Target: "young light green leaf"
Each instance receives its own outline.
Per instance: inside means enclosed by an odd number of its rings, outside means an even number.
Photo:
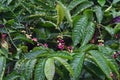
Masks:
[[[75,23],[74,28],[72,32],[72,38],[74,46],[76,46],[81,40],[84,35],[84,33],[87,27],[88,22],[88,18],[85,16],[81,16],[83,17],[80,17],[78,21]]]
[[[104,5],[106,2],[106,0],[97,0],[100,5],[103,6],[104,6]]]
[[[57,15],[57,27],[61,24],[64,18],[64,11],[62,7],[58,4],[56,5]]]
[[[104,73],[108,79],[108,80],[112,80],[111,76],[110,75],[111,70],[108,64],[107,65],[107,61],[104,57],[99,51],[95,50],[92,50],[88,52],[92,55],[92,56],[94,60],[100,68]]]
[[[87,29],[85,31],[84,38],[83,36],[81,46],[83,46],[87,44],[91,39],[93,36],[95,30],[95,26],[94,23],[90,22],[89,23]]]
[[[54,59],[58,61],[65,66],[65,68],[69,71],[72,76],[74,75],[74,72],[71,66],[70,67],[70,63],[69,65],[66,60],[63,59],[58,57],[54,57]]]
[[[44,71],[45,61],[47,60],[43,59],[39,59],[37,65],[36,65],[34,74],[35,76],[34,75],[34,80],[45,80],[45,76]]]
[[[73,23],[70,12],[69,11],[66,6],[64,6],[61,2],[57,1],[58,4],[60,5],[64,12],[64,14],[67,20],[72,27],[72,21]]]
[[[45,64],[44,72],[47,79],[48,80],[53,80],[55,72],[55,68],[54,59],[52,58],[48,58]]]
[[[74,57],[74,61],[73,59],[71,66],[72,64],[72,68],[74,72],[74,77],[73,75],[72,80],[79,80],[79,77],[82,69],[84,57],[84,54],[86,53],[82,52],[78,54]]]
[[[6,62],[6,61],[5,57],[2,57],[1,55],[0,60],[0,80],[3,80],[3,76],[5,72]]]

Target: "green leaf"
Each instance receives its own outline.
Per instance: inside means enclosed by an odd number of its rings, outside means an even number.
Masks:
[[[112,80],[111,76],[110,75],[111,70],[108,64],[107,65],[107,61],[104,57],[100,52],[95,50],[92,50],[88,52],[92,55],[92,56],[94,60],[100,68],[104,73],[108,79],[108,80]]]
[[[57,27],[61,24],[64,18],[64,11],[62,7],[61,7],[58,3],[56,7],[57,13]]]
[[[95,6],[95,8],[94,8],[97,19],[98,23],[100,24],[103,18],[103,14],[102,10],[100,6]]]
[[[45,27],[48,28],[52,28],[58,26],[56,24],[50,21],[43,21],[43,24],[41,21],[40,25]]]
[[[12,39],[15,40],[19,40],[28,42],[33,44],[32,40],[28,39],[25,35],[19,34],[18,34]]]
[[[32,78],[32,74],[36,63],[36,59],[31,59],[27,61],[24,66],[25,66],[25,72],[24,70],[25,80],[30,80]]]
[[[29,59],[35,58],[39,56],[38,55],[48,52],[45,50],[39,49],[41,50],[37,50],[27,53],[26,53],[25,57]]]
[[[109,26],[104,28],[106,29],[105,30],[113,37],[114,35],[114,28],[113,28]]]
[[[74,72],[72,68],[67,62],[67,61],[63,59],[58,57],[54,57],[54,59],[58,61],[65,66],[65,68],[69,71],[72,76],[74,75]]]
[[[72,38],[74,46],[76,46],[81,40],[84,34],[85,30],[87,27],[88,22],[88,18],[85,16],[84,16],[80,17],[80,18],[76,23],[74,26],[74,28],[72,32]]]
[[[79,49],[80,52],[86,52],[90,50],[94,49],[98,46],[92,44],[88,44],[84,46],[81,46]]]
[[[0,60],[0,80],[3,80],[4,73],[5,73],[6,61],[5,57],[2,57],[1,55]]]
[[[32,59],[32,58],[43,57],[50,57],[48,58],[53,57],[59,57],[69,59],[73,59],[71,55],[67,52],[65,51],[61,51],[55,52],[51,50],[46,48],[46,49],[43,47],[44,48],[40,47],[38,48],[37,46],[35,50],[35,47],[31,52],[27,53],[26,52],[25,58]]]
[[[14,0],[7,0],[7,5],[8,5]]]
[[[119,68],[115,60],[111,59],[107,59],[108,65],[110,66],[111,70],[115,72],[117,74],[117,78],[120,79]]]
[[[1,48],[0,51],[0,55],[4,55],[7,59],[8,57],[9,51],[4,48]]]
[[[72,80],[79,80],[80,75],[82,68],[83,65],[84,55],[86,53],[82,52],[80,53],[76,55],[75,54],[74,61],[73,59],[71,66],[72,64],[72,68],[74,72],[74,77],[73,75]]]
[[[5,77],[4,80],[15,80],[20,77],[22,76],[18,75],[19,74],[15,71],[14,71],[12,72]]]
[[[114,50],[109,47],[105,46],[98,46],[98,50],[102,53],[104,53],[102,54],[108,57],[112,57],[108,55],[112,55],[113,52],[114,54]]]
[[[85,69],[93,75],[100,79],[100,80],[104,80],[105,78],[104,74],[103,73],[99,67],[92,62],[90,61],[85,61],[84,65]]]
[[[82,39],[81,47],[82,46],[83,46],[87,44],[92,38],[95,30],[95,26],[94,23],[90,22],[89,22],[88,26],[85,31],[84,36]]]
[[[117,34],[120,30],[120,24],[119,23],[115,25],[117,26],[114,27],[114,33]]]
[[[10,26],[14,24],[15,20],[13,19],[9,20],[8,20],[6,24],[6,25]]]
[[[45,80],[45,76],[44,71],[45,61],[47,60],[43,59],[38,59],[38,63],[36,65],[34,75],[34,80]]]
[[[75,8],[76,6],[85,1],[86,0],[72,0],[68,6],[68,9],[71,10]]]
[[[104,54],[102,55],[106,55],[104,57],[106,58],[107,62],[107,63],[110,67],[112,71],[114,71],[117,75],[118,78],[120,78],[119,72],[119,68],[115,60],[110,56],[108,55],[112,55],[114,52],[115,51],[111,49],[111,48],[103,46],[98,46],[99,51],[102,53]]]
[[[21,59],[17,61],[14,67],[14,70],[18,70],[19,72],[21,65],[27,60],[25,59]]]
[[[82,3],[75,9],[77,10],[74,10],[73,15],[74,16],[78,15],[79,13],[92,6],[93,4],[94,3],[90,1],[86,1]]]
[[[48,58],[45,64],[45,68],[44,69],[45,75],[47,79],[48,80],[53,80],[55,72],[55,68],[54,59],[52,58]]]
[[[115,4],[119,2],[120,0],[113,0],[113,2],[111,3]]]
[[[73,59],[71,55],[67,52],[66,52],[60,51],[62,52],[58,52],[48,53],[44,53],[37,56],[39,57],[59,57],[69,59]]]
[[[93,14],[93,10],[91,9],[87,9],[82,13],[87,16],[89,21],[93,21],[94,19]]]
[[[98,3],[102,6],[104,6],[106,2],[106,0],[98,0]]]
[[[62,72],[60,68],[56,67],[55,66],[55,70],[58,75],[63,79],[64,79],[64,73],[63,70]]]
[[[66,6],[64,6],[61,2],[57,1],[58,4],[60,5],[64,12],[64,14],[67,20],[72,27],[72,21],[73,23],[70,12],[69,11]]]

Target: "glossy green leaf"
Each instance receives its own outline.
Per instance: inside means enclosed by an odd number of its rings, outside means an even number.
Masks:
[[[25,59],[21,59],[17,61],[14,67],[14,70],[18,70],[19,72],[21,65],[27,60]]]
[[[79,54],[75,55],[74,60],[73,59],[71,66],[72,64],[72,68],[74,72],[74,77],[73,75],[72,80],[79,80],[80,74],[82,69],[84,57],[85,53],[84,52],[80,52],[82,53],[77,53]]]
[[[25,78],[26,80],[30,80],[32,77],[34,69],[36,62],[37,59],[30,59],[32,60],[28,60],[25,64],[24,67],[25,65],[25,70],[24,75],[25,73]]]
[[[73,59],[71,55],[67,52],[64,52],[60,51],[62,52],[58,52],[48,53],[43,53],[37,56],[40,57],[59,57],[69,59]]]
[[[93,14],[94,16],[93,11],[92,9],[87,9],[82,13],[87,16],[89,21],[93,21],[94,19]]]
[[[34,75],[34,80],[45,80],[45,76],[44,71],[45,61],[47,60],[43,59],[38,59],[38,63],[36,65],[34,74],[35,76]]]
[[[100,79],[100,80],[104,80],[105,78],[104,74],[103,73],[99,67],[100,66],[95,65],[92,61],[85,61],[84,64],[85,69],[93,75]]]
[[[102,54],[106,56],[107,55],[108,57],[112,57],[108,55],[113,55],[111,54],[115,51],[114,50],[107,46],[98,46],[98,50],[102,53],[104,53]]]
[[[72,0],[68,6],[68,9],[71,10],[75,8],[76,6],[85,1],[86,0]]]
[[[120,78],[119,72],[119,68],[115,60],[110,56],[108,55],[112,55],[114,52],[111,48],[104,46],[98,46],[99,51],[102,53],[104,54],[102,55],[106,55],[104,57],[106,58],[107,62],[107,63],[110,67],[112,71],[114,71],[117,75],[118,78]]]
[[[42,50],[37,50],[27,53],[26,52],[25,58],[31,59],[34,58],[38,57],[38,55],[42,54],[47,52],[47,51],[40,49]]]
[[[74,72],[71,66],[70,67],[70,63],[69,65],[66,60],[63,59],[58,57],[54,57],[54,59],[58,61],[63,65],[65,66],[65,67],[73,77],[74,73]]]
[[[73,15],[74,16],[78,15],[79,13],[92,6],[93,4],[94,3],[90,1],[86,1],[82,3],[75,9],[77,10],[74,10]]]
[[[80,52],[86,52],[93,49],[96,49],[98,47],[96,45],[88,44],[87,45],[81,46],[79,49]]]
[[[106,2],[106,0],[98,0],[98,3],[102,6],[104,6]]]
[[[53,80],[55,72],[55,68],[54,59],[52,58],[48,58],[46,61],[44,71],[45,75],[47,79],[48,80]]]
[[[90,53],[97,64],[104,73],[108,79],[108,80],[112,80],[111,76],[110,75],[111,70],[108,64],[107,65],[107,61],[104,57],[99,51],[95,50],[92,50],[88,52]]]
[[[82,39],[81,47],[82,46],[83,46],[87,44],[92,38],[95,31],[95,27],[94,23],[90,22],[89,22],[88,26],[85,31],[84,36]]]
[[[57,1],[58,4],[60,5],[64,12],[64,14],[67,20],[72,27],[72,21],[73,23],[70,12],[69,11],[66,6],[64,6],[61,2]]]
[[[3,80],[4,73],[5,73],[6,61],[5,57],[0,56],[0,80]]]
[[[58,3],[56,7],[57,13],[57,27],[61,24],[64,18],[64,11],[62,7],[61,7]]]
[[[101,23],[103,18],[103,14],[102,9],[100,6],[95,6],[95,8],[94,8],[97,19],[98,23]]]
[[[87,27],[88,22],[88,18],[85,16],[84,16],[80,17],[80,18],[76,23],[74,26],[74,28],[72,32],[72,38],[74,46],[76,46],[82,39],[84,35],[85,31]]]

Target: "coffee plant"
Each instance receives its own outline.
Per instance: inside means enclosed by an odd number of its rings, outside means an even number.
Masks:
[[[0,80],[120,80],[120,4],[120,0],[0,0]]]

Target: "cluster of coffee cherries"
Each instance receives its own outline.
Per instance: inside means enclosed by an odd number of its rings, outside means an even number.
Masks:
[[[120,51],[116,51],[118,52],[113,52],[115,53],[111,56],[115,59],[119,56],[120,56]]]
[[[6,49],[10,48],[9,47],[7,40],[6,42],[7,34],[6,33],[2,33],[1,36],[1,46]]]
[[[104,40],[100,39],[99,41],[98,39],[98,45],[100,46],[104,46]]]
[[[62,36],[60,35],[61,36],[57,36],[57,40],[58,44],[57,46],[59,50],[65,50],[63,49],[67,48],[68,52],[72,53],[73,51],[73,50],[72,46],[66,46]]]
[[[32,35],[31,34],[27,34],[25,30],[20,31],[25,34],[27,38],[32,40],[33,42],[37,43],[37,46],[45,46],[43,47],[48,48],[48,44],[46,43],[43,44],[39,43],[37,38],[36,37],[32,37]]]

